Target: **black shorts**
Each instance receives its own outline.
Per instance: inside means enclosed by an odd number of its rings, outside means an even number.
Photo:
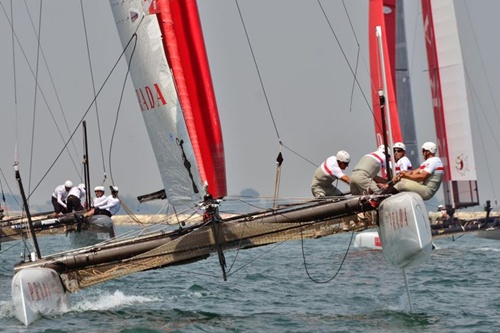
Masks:
[[[109,213],[109,211],[105,209],[95,208],[94,211],[94,215],[105,215],[109,217],[113,216],[112,215],[110,211]]]
[[[84,207],[82,206],[80,198],[77,197],[73,195],[69,195],[67,199],[67,211],[69,212],[76,211],[80,211],[84,210]]]
[[[67,209],[58,202],[57,199],[52,196],[52,202],[54,209],[55,212],[58,213],[63,213],[63,214],[67,213]]]

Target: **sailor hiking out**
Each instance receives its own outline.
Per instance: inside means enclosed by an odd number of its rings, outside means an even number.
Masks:
[[[349,164],[350,160],[350,156],[348,152],[341,150],[334,156],[329,157],[317,168],[314,174],[311,186],[311,191],[315,198],[319,198],[327,196],[342,196],[343,194],[333,183],[339,179],[348,184],[350,183],[350,177],[343,172]]]

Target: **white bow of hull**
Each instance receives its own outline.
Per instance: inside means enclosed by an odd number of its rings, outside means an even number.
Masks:
[[[377,230],[367,230],[369,231],[364,231],[360,233],[355,236],[354,245],[355,247],[360,248],[374,250],[382,250],[382,244],[380,240],[379,234]]]
[[[15,274],[12,283],[12,296],[16,317],[27,326],[36,320],[41,315],[49,315],[69,311],[70,307],[70,303],[68,295],[65,291],[59,276],[54,270],[46,268],[28,268],[22,270]]]
[[[403,192],[386,199],[381,203],[379,211],[380,224],[379,231],[383,254],[388,262],[400,268],[407,268],[416,266],[423,262],[430,256],[432,249],[432,235],[428,219],[428,214],[424,203],[422,199],[418,194],[410,192]]]

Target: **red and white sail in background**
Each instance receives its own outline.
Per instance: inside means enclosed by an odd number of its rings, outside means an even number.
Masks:
[[[451,205],[456,208],[479,205],[477,186],[477,179],[473,148],[465,80],[464,68],[453,0],[422,0],[423,21],[428,62],[438,147],[438,153],[442,160],[445,168],[443,184],[446,204]]]
[[[385,25],[383,0],[370,0],[369,5],[369,42],[370,58],[371,90],[375,129],[377,144],[383,144],[384,130],[382,127],[382,115],[380,110],[379,91],[383,91],[385,96],[385,102],[390,112],[390,121],[385,124],[391,124],[392,139],[388,137],[389,142],[393,142],[402,141],[402,136],[400,126],[393,80],[393,67],[389,59],[390,54],[394,55],[394,44],[390,52],[388,47],[387,34]],[[379,47],[379,43],[376,36],[376,27],[380,27],[382,39],[383,54],[381,54]],[[381,60],[385,65],[385,73],[382,72]],[[390,132],[386,127],[386,134]],[[385,75],[386,82],[382,79]]]
[[[139,104],[156,158],[169,203],[175,205],[201,201],[205,193],[204,186],[208,184],[208,192],[214,197],[226,196],[226,179],[223,142],[219,119],[197,7],[196,0],[111,0],[111,6],[122,44],[125,50]]]

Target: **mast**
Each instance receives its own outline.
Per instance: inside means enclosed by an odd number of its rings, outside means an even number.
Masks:
[[[23,187],[19,169],[17,161],[14,165],[15,176],[19,186],[20,192],[23,202],[24,209],[25,209],[29,227],[35,248],[36,254],[38,259],[42,258],[35,231],[33,225],[30,212],[29,207]]]
[[[383,48],[382,39],[382,30],[380,26],[376,26],[375,33],[377,38],[379,50],[380,59],[380,71],[382,74],[382,80],[383,88],[379,91],[380,101],[381,101],[380,105],[381,111],[385,110],[385,114],[382,114],[382,126],[383,138],[385,147],[386,163],[386,168],[389,181],[395,173],[395,163],[392,163],[392,171],[390,165],[390,160],[389,156],[388,149],[393,146],[393,139],[391,121],[390,104],[385,105],[386,98],[388,89],[387,88],[387,82]],[[388,122],[387,130],[385,127],[385,123],[384,119]],[[388,171],[391,169],[392,173]]]
[[[377,145],[383,144],[384,133],[381,125],[382,121],[382,117],[380,113],[374,110],[380,110],[380,89],[384,92],[386,107],[390,116],[390,124],[387,130],[390,135],[389,142],[398,141],[403,141],[402,138],[398,113],[395,96],[393,80],[391,72],[391,65],[389,59],[388,43],[386,39],[386,31],[384,19],[384,13],[383,0],[370,0],[369,5],[369,40],[370,62],[371,88],[373,112]],[[380,30],[380,40],[377,39],[377,29]],[[388,149],[392,148],[392,144]]]
[[[88,146],[86,121],[83,121],[83,131],[84,153],[83,159],[84,171],[84,183],[87,190],[86,191],[86,208],[89,209],[91,201],[90,192],[90,182],[89,161]]]

